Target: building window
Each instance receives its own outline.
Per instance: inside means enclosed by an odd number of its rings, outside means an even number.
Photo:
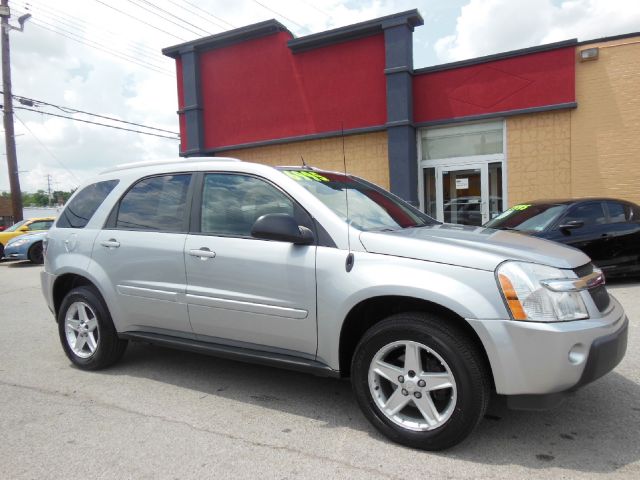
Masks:
[[[503,154],[503,121],[497,121],[475,124],[461,125],[429,129],[422,131],[422,160],[427,160],[481,155]]]

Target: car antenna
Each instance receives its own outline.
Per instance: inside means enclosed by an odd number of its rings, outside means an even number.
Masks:
[[[346,211],[347,231],[348,253],[345,263],[346,272],[350,272],[354,265],[354,255],[351,250],[350,243],[350,223],[349,212],[348,189],[345,181],[345,189]],[[345,179],[347,177],[346,156],[345,151],[344,128],[344,122],[342,122],[341,125],[342,150],[343,156],[343,163]]]
[[[302,168],[306,170],[311,170],[311,167],[308,166],[305,161],[302,155],[301,154]]]

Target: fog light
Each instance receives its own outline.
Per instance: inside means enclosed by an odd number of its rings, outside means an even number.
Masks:
[[[574,365],[579,365],[585,361],[587,350],[585,345],[579,343],[576,344],[570,349],[568,357],[570,363]]]

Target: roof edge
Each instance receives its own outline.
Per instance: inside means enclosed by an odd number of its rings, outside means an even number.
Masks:
[[[415,69],[413,74],[418,75],[424,73],[428,73],[446,70],[469,66],[505,59],[553,50],[570,47],[574,47],[579,44],[576,38],[567,40],[515,50],[464,60],[443,64]]]
[[[164,55],[175,59],[184,53],[196,50],[200,51],[218,48],[254,39],[284,31],[293,36],[286,26],[274,19],[271,19],[209,36],[161,49]]]
[[[362,22],[293,39],[288,42],[289,48],[295,53],[343,42],[357,39],[383,32],[385,28],[406,24],[412,29],[417,26],[423,25],[424,21],[421,15],[417,9],[413,9]]]
[[[636,31],[638,32],[633,32],[611,36],[596,38],[588,40],[580,41],[576,44],[579,46],[587,45],[596,43],[600,43],[619,40],[636,37],[640,37],[640,31]]]

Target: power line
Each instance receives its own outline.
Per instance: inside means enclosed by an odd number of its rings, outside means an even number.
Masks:
[[[158,17],[191,33],[195,35],[201,36],[202,34],[195,31],[172,20],[167,18],[152,10],[144,6],[139,4],[133,0],[126,0],[131,4],[141,9]]]
[[[210,34],[210,32],[184,19],[179,17],[173,13],[170,12],[146,0],[138,0],[145,4],[150,5],[149,6],[167,14],[179,21],[194,27],[198,29],[208,35]]]
[[[162,135],[121,127],[106,124],[77,118],[53,113],[41,111],[40,110],[24,107],[14,107],[15,109],[19,109],[39,113],[45,115],[68,119],[76,121],[110,128],[138,133],[146,135],[175,140],[179,140],[179,138],[177,137]]]
[[[162,67],[150,66],[140,61],[125,57],[124,54],[112,51],[99,45],[92,45],[78,38],[53,29],[39,23],[39,20],[33,20],[31,23],[39,28],[46,30],[82,44],[119,58],[137,65],[167,76],[173,77],[175,75],[167,70],[160,69]]]
[[[61,23],[69,28],[80,30],[86,37],[86,32],[89,31],[105,39],[116,39],[122,41],[123,39],[121,35],[111,30],[106,29],[90,22],[82,18],[76,17],[66,12],[62,12],[52,9],[45,4],[36,3],[32,4],[25,1],[22,8],[29,13],[35,12],[38,17],[42,16],[51,21]],[[127,45],[141,54],[150,57],[161,56],[160,51],[152,48],[140,42],[132,40],[127,40]]]
[[[308,30],[308,28],[303,26],[289,18],[278,12],[260,2],[256,0],[253,0],[253,2],[259,5],[265,9],[281,17],[299,27],[304,30]]]
[[[66,167],[58,157],[52,153],[33,131],[29,128],[25,122],[14,112],[15,116],[18,120],[25,128],[36,140],[49,155],[57,162],[61,165],[63,169],[67,171],[71,176],[75,178],[78,183],[81,183],[80,179],[70,170]],[[15,108],[20,108],[19,106]]]
[[[92,116],[104,119],[144,128],[168,133],[176,135],[180,133],[156,127],[153,127],[112,117],[85,111],[69,107],[62,106],[31,98],[17,95],[12,95],[12,97],[18,100],[23,105],[30,106],[28,107],[43,105],[54,107],[66,113],[78,113]],[[21,100],[24,100],[32,104],[25,103]],[[0,94],[2,94],[1,90]],[[32,105],[37,104],[39,105]]]
[[[91,46],[98,46],[106,51],[125,57],[131,61],[135,61],[165,72],[170,74],[171,72],[156,64],[148,62],[144,60],[132,56],[122,52],[117,51],[105,46],[101,43],[60,27],[58,26],[42,20],[38,18],[34,20],[41,23],[49,27],[55,28],[62,32],[72,35],[82,41],[87,42],[94,45],[88,45]]]
[[[137,21],[153,28],[177,39],[182,41],[186,41],[186,39],[173,34],[169,32],[154,25],[144,21],[137,17],[121,10],[111,5],[100,0],[94,0],[97,2],[122,14]]]
[[[139,62],[155,68],[159,70],[163,70],[167,73],[172,73],[168,70],[164,70],[162,66],[156,64],[150,63],[127,54],[105,47],[102,43],[83,37],[83,36],[54,24],[44,21],[39,18],[33,20],[39,22],[49,27],[57,29],[62,32],[66,33],[75,37],[80,41],[85,42],[89,42],[98,46],[105,50],[108,50],[110,53],[120,55],[128,58],[129,60]],[[88,46],[94,46],[93,44]]]
[[[183,5],[181,5],[174,0],[167,0],[172,4],[210,23],[214,25],[223,30],[227,30],[229,28],[222,25],[215,21],[210,20],[203,18],[201,14],[185,6],[185,5],[189,5],[203,13],[207,16],[219,21],[227,24],[230,28],[235,28],[235,26],[227,21],[219,17],[214,16],[209,12],[185,0],[182,0]]]
[[[304,0],[301,0],[304,4],[310,7],[326,16],[326,17],[330,19],[333,17],[332,16],[323,10],[317,7],[311,3]]]

